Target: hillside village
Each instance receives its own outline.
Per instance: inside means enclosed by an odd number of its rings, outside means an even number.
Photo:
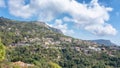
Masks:
[[[100,61],[104,64],[100,66],[104,66],[106,67],[104,68],[111,67],[120,67],[119,64],[119,59],[120,61],[119,55],[120,47],[118,46],[106,46],[98,44],[97,43],[86,40],[84,40],[73,38],[69,36],[66,36],[59,30],[49,26],[42,22],[33,21],[27,22],[23,21],[19,21],[11,20],[6,18],[0,17],[0,36],[2,40],[2,42],[6,47],[6,59],[3,65],[4,67],[5,62],[13,62],[9,64],[11,65],[12,63],[13,65],[20,64],[20,66],[24,65],[24,66],[28,65],[41,67],[45,68],[48,66],[50,66],[51,63],[58,66],[59,68],[59,65],[64,68],[70,68],[69,66],[73,66],[72,68],[74,68],[76,65],[76,68],[81,68],[80,66],[84,66],[82,68],[89,67],[94,68],[92,67],[96,67],[95,65],[99,66],[100,65],[97,65],[102,63],[98,62],[101,58],[102,60]],[[102,57],[107,57],[105,58]],[[114,60],[111,59],[116,59]],[[50,61],[50,64],[49,63]]]

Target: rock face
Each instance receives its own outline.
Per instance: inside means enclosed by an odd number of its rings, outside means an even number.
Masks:
[[[89,41],[94,42],[100,45],[111,46],[115,46],[117,45],[113,43],[109,40],[100,39],[96,40],[91,40]]]
[[[48,26],[45,22],[42,22],[33,21],[33,24],[35,22],[36,24],[40,26],[44,26],[44,27],[49,29],[57,33],[63,34],[61,30]]]

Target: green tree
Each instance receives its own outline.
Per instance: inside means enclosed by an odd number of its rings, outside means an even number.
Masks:
[[[63,68],[58,65],[58,64],[51,62],[49,62],[50,68]]]
[[[105,63],[101,61],[99,62],[94,66],[91,68],[106,68],[105,64],[103,64]]]
[[[5,56],[5,47],[2,43],[0,38],[0,61],[4,60]]]

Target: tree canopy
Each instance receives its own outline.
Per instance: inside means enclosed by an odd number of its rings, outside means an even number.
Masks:
[[[0,38],[0,61],[2,61],[5,57],[5,47],[2,43]]]

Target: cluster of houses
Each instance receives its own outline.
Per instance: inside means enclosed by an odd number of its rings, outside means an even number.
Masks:
[[[84,46],[84,44],[88,44],[88,46],[86,47],[79,46],[75,46],[75,45],[70,47],[70,48],[75,50],[79,52],[82,52],[86,54],[90,54],[91,51],[94,51],[99,53],[104,52],[105,52],[110,55],[112,55],[112,53],[111,52],[107,52],[106,48],[104,47],[100,47],[96,44],[95,43],[91,44],[91,43],[86,41],[86,43],[84,40],[84,42],[81,40],[76,40],[78,39],[73,40],[72,38],[60,37],[60,40],[55,40],[52,38],[43,38],[41,39],[37,37],[35,38],[25,38],[27,37],[23,38],[26,40],[16,43],[12,43],[11,46],[26,46],[24,45],[28,46],[33,45],[30,43],[35,43],[39,45],[40,43],[41,45],[42,46],[47,49],[49,48],[58,49],[64,49],[69,48],[67,46],[63,46],[62,47],[61,42],[65,42],[74,43],[77,45],[81,44],[81,42]],[[114,46],[111,46],[110,49],[113,50],[120,50],[120,46],[119,48]],[[53,46],[50,46],[51,45]]]

